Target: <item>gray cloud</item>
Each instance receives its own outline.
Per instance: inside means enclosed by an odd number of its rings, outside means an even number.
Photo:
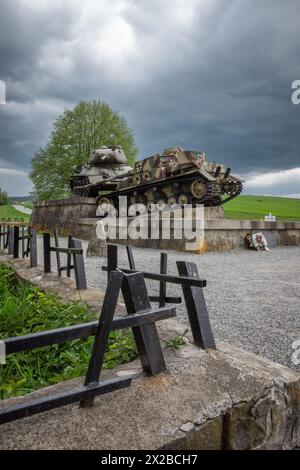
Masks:
[[[292,80],[300,79],[300,67],[298,47],[300,4],[298,0],[279,1],[229,0],[180,0],[147,2],[116,0],[62,1],[2,0],[0,20],[0,79],[6,81],[8,103],[0,106],[0,167],[29,172],[31,155],[41,146],[45,144],[55,117],[66,107],[70,107],[83,99],[102,99],[126,117],[135,132],[141,158],[172,145],[203,149],[212,160],[225,162],[236,172],[244,175],[276,171],[300,167],[300,106],[294,106],[290,101]],[[28,182],[13,188],[10,181],[8,191],[22,193],[28,186]],[[0,186],[7,186],[8,181],[0,172]]]
[[[300,167],[294,169],[268,172],[262,174],[256,173],[247,175],[245,185],[245,193],[250,194],[282,195],[286,195],[288,189],[288,194],[294,197],[296,196],[300,199]]]

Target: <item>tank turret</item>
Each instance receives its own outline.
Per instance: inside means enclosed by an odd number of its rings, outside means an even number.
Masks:
[[[78,165],[73,168],[74,174],[70,180],[71,191],[76,195],[90,197],[97,197],[99,192],[98,186],[101,182],[127,172],[132,169],[128,164],[125,154],[121,146],[117,146],[103,146],[98,149],[93,150],[91,154],[87,165]]]
[[[124,152],[121,146],[111,147],[102,146],[98,149],[94,150],[91,154],[89,161],[89,165],[103,165],[107,166],[107,164],[128,164],[128,162]]]

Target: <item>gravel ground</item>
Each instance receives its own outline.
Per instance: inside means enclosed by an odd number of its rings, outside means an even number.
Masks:
[[[240,347],[278,362],[300,370],[300,366],[294,366],[291,360],[292,350],[291,345],[294,340],[300,340],[300,247],[280,247],[268,252],[258,252],[247,250],[240,250],[224,253],[207,253],[203,255],[198,255],[168,251],[168,273],[177,274],[176,265],[176,260],[184,260],[196,262],[201,277],[208,280],[205,295],[213,329],[216,339],[228,342]],[[86,273],[88,286],[105,290],[106,284],[106,273],[100,268],[107,263],[105,258],[93,257],[85,259]],[[137,268],[146,271],[159,272],[159,252],[154,250],[133,248]],[[184,303],[176,307],[179,321],[187,323],[187,319]],[[125,248],[121,247],[119,251],[119,266],[128,267]],[[168,284],[168,295],[181,295],[180,286]],[[158,283],[154,281],[147,281],[150,293],[154,294],[158,292]],[[85,250],[87,243],[83,242]]]

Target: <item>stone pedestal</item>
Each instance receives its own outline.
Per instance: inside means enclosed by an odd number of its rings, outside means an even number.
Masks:
[[[174,235],[174,220],[182,216],[182,210],[170,211],[171,225],[170,239],[165,239],[161,236],[157,239],[153,239],[150,232],[147,239],[127,240],[114,239],[108,240],[113,243],[130,244],[134,246],[162,250],[171,249],[179,251],[193,251],[197,253],[204,253],[208,251],[228,251],[232,249],[245,247],[244,239],[246,234],[259,231],[263,232],[272,247],[279,245],[300,245],[300,222],[271,222],[240,220],[225,220],[223,207],[204,208],[204,237],[193,250],[187,249],[187,241],[184,236],[178,240]],[[96,199],[75,197],[70,199],[51,201],[35,201],[30,224],[39,231],[53,231],[56,226],[61,236],[69,235],[89,241],[87,256],[103,256],[106,251],[106,243],[98,239],[96,235],[96,223],[101,219],[96,217]],[[192,211],[192,225],[195,230],[197,220],[195,210]],[[133,219],[128,219],[129,224]]]
[[[35,201],[33,204],[33,208],[30,222],[33,228],[39,231],[49,231],[53,232],[54,228],[57,228],[59,233],[61,236],[72,235],[78,238],[82,238],[78,224],[79,220],[82,218],[93,218],[95,222],[96,212],[96,198],[74,197],[73,198],[47,201]]]

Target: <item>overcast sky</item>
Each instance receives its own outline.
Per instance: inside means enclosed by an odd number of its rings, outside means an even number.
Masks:
[[[292,105],[291,98],[293,81],[300,78],[300,0],[294,0],[16,0],[0,0],[0,79],[6,82],[7,104],[0,104],[0,186],[8,191],[10,195],[25,195],[32,187],[27,177],[33,153],[46,143],[55,117],[66,108],[70,108],[81,100],[99,99],[106,102],[126,117],[130,126],[134,130],[140,159],[174,145],[206,151],[209,160],[226,163],[233,171],[247,179],[246,193],[259,194],[300,194],[300,105]]]

